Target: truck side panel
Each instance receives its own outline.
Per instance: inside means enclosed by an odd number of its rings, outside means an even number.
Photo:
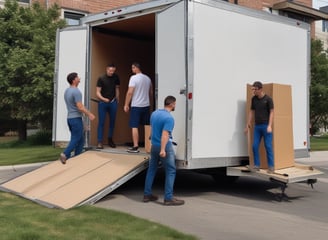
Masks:
[[[186,135],[186,97],[184,94],[180,94],[180,89],[185,89],[186,85],[185,68],[186,64],[185,57],[185,30],[184,2],[181,2],[157,14],[156,21],[156,54],[157,90],[158,94],[157,98],[158,108],[163,108],[164,100],[167,95],[174,95],[177,99],[177,103],[176,110],[172,114],[175,119],[175,127],[173,133],[174,142],[177,142],[177,159],[185,159]]]
[[[85,85],[86,61],[87,39],[87,32],[86,28],[68,28],[57,32],[57,50],[55,76],[55,92],[54,115],[53,141],[56,146],[60,146],[63,142],[68,142],[70,137],[66,119],[67,119],[67,113],[64,98],[64,94],[65,90],[69,85],[66,79],[68,73],[73,72],[77,72],[81,79],[81,81],[78,87],[84,96]]]
[[[295,150],[307,148],[303,143],[307,141],[308,123],[307,93],[308,79],[308,25],[304,23],[295,23],[280,17],[271,15],[264,12],[250,11],[246,9],[226,4],[221,5],[225,7],[215,7],[195,2],[193,6],[194,15],[193,20],[193,41],[194,49],[192,125],[192,156],[191,165],[198,167],[202,164],[196,163],[204,159],[215,161],[220,158],[247,156],[247,140],[243,131],[245,126],[246,118],[246,84],[259,80],[265,83],[273,83],[290,84],[292,88],[294,145]]]

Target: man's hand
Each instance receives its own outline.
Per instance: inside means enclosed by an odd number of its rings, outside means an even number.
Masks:
[[[129,112],[129,106],[124,106],[124,112],[127,112],[125,113]]]
[[[88,115],[89,118],[92,122],[95,118],[95,115],[90,112]]]
[[[251,128],[251,125],[249,124],[248,123],[244,130],[244,133],[247,134],[249,129]]]
[[[267,127],[267,132],[270,133],[272,132],[272,127],[270,126]]]
[[[159,154],[160,157],[165,158],[166,157],[166,153],[165,150],[161,150]]]

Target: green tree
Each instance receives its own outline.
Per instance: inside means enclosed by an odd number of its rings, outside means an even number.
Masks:
[[[6,0],[3,9],[0,9],[0,110],[5,107],[10,109],[10,118],[18,120],[19,124],[18,129],[20,140],[26,140],[26,126],[28,122],[34,122],[38,121],[44,124],[51,126],[53,103],[53,78],[54,72],[55,50],[56,30],[65,26],[65,21],[60,19],[59,9],[58,5],[53,5],[50,9],[45,9],[39,2],[33,3],[31,7],[25,7],[19,6],[17,0]]]
[[[310,98],[310,111],[311,133],[313,136],[320,127],[326,126],[327,122],[328,110],[328,63],[327,52],[324,51],[322,42],[319,40],[312,40],[311,45],[311,75]]]

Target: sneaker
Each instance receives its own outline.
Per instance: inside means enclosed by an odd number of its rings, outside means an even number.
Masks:
[[[267,171],[267,173],[272,174],[276,173],[274,172],[274,168],[270,167],[269,167]]]
[[[143,200],[143,202],[146,202],[144,203],[152,201],[157,201],[158,200],[158,196],[154,195],[150,194],[152,195],[144,195]]]
[[[116,148],[116,144],[113,142],[112,138],[108,138],[108,145],[112,148]]]
[[[59,160],[60,160],[62,164],[66,164],[67,157],[66,156],[64,153],[61,153],[60,156]]]
[[[174,206],[183,205],[185,202],[186,201],[175,198],[170,199],[172,200],[164,200],[164,205],[169,206]]]
[[[96,149],[103,149],[103,144],[99,142],[97,145]]]
[[[260,167],[258,166],[247,166],[250,171],[255,172],[260,171]]]
[[[132,147],[128,148],[127,152],[132,153],[139,153],[138,146],[136,147]]]

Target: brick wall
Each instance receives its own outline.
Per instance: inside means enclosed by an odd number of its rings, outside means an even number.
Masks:
[[[100,0],[44,0],[31,0],[34,1],[38,1],[46,4],[47,1],[49,5],[56,3],[60,6],[70,9],[75,10],[79,10],[84,12],[93,13],[101,12],[113,8],[149,1],[150,0],[106,0],[108,1]],[[266,7],[270,8],[273,4],[286,0],[228,0],[232,3],[238,2],[238,5],[261,10]],[[311,7],[312,5],[312,0],[294,0],[294,2],[305,5]]]
[[[89,13],[93,13],[102,12],[110,9],[133,4],[150,1],[152,0],[106,0],[108,1],[102,0],[31,0],[34,1],[38,1],[44,4],[48,3],[49,7],[50,6],[55,3],[64,8]],[[273,4],[284,1],[286,0],[229,0],[230,3],[237,3],[239,5],[255,9],[262,10],[265,8],[270,8]],[[312,0],[294,0],[295,3],[297,3],[312,7]],[[315,33],[314,28],[314,24],[311,24],[312,28],[311,35],[313,38]]]
[[[272,7],[272,5],[279,2],[285,1],[287,0],[238,0],[238,5],[245,6],[250,8],[257,9],[261,10],[266,7]],[[298,3],[307,6],[312,7],[312,0],[294,0],[294,3]],[[233,3],[237,2],[234,0],[229,0],[229,2]]]
[[[104,11],[109,9],[116,8],[122,6],[134,4],[142,2],[146,2],[146,0],[111,0],[107,1],[101,0],[47,0],[49,1],[43,0],[31,0],[34,1],[38,1],[43,4],[44,4],[48,3],[49,7],[55,3],[64,8],[91,13],[103,12]]]

